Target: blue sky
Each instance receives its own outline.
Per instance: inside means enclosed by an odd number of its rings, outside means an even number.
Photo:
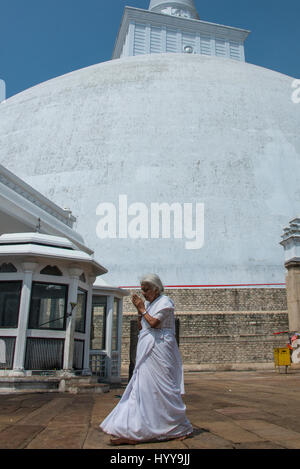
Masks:
[[[150,6],[148,0],[0,0],[0,15],[1,19],[0,38],[0,79],[5,80],[7,88],[7,98],[37,84],[60,75],[110,59],[125,5],[146,9]],[[194,0],[200,17],[203,20],[251,30],[251,34],[246,41],[246,61],[274,70],[300,79],[300,0]]]

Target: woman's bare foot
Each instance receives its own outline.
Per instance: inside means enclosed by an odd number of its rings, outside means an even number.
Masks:
[[[118,446],[121,445],[125,444],[132,445],[136,445],[138,442],[136,440],[132,440],[125,438],[111,438],[110,440],[111,444]]]

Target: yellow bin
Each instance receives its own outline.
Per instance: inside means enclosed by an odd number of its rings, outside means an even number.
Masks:
[[[286,371],[284,372],[287,372],[287,367],[291,365],[290,349],[287,347],[282,347],[278,348],[274,348],[274,358],[275,368],[277,367],[284,366],[286,367]]]

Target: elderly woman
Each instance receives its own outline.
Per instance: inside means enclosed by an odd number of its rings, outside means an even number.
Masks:
[[[146,304],[136,293],[131,297],[138,313],[139,334],[135,368],[133,374],[119,403],[100,425],[101,429],[112,436],[111,443],[116,445],[125,444],[137,444],[145,441],[174,439],[183,439],[194,431],[185,414],[186,408],[181,397],[184,392],[183,371],[181,358],[175,337],[174,302],[163,294],[164,289],[160,279],[157,275],[151,274],[144,277],[141,281],[141,287],[142,293],[146,300]]]

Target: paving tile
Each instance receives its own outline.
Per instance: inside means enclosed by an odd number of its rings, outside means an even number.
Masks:
[[[25,417],[18,421],[17,423],[22,425],[26,424],[29,425],[33,423],[36,425],[40,425],[45,426],[58,414],[60,414],[69,403],[66,399],[56,398],[52,398],[54,399],[46,403],[37,409],[36,409],[31,412]]]
[[[2,431],[10,425],[8,424],[0,424],[0,433]]]
[[[20,409],[20,405],[14,403],[13,405],[8,405],[2,406],[1,404],[0,409],[0,415],[4,416],[9,414],[14,413]]]
[[[263,419],[265,420],[290,429],[300,433],[300,405],[293,405],[291,402],[291,408],[286,408],[282,409],[271,407],[273,406],[268,406],[266,409],[268,417]],[[269,416],[272,415],[272,417]]]
[[[264,421],[265,420],[276,425],[281,426],[285,428],[293,431],[300,434],[300,416],[299,414],[297,415],[292,416],[294,417],[289,417],[285,415],[281,417],[280,417],[276,415],[269,418],[264,418]]]
[[[74,425],[66,426],[48,427],[41,432],[28,444],[27,449],[81,449],[83,445],[87,435],[88,431],[88,427],[87,423],[82,425]]]
[[[109,445],[109,439],[107,442],[107,448],[113,449],[111,448],[126,450],[126,449],[131,450],[133,449],[137,451],[147,449],[155,449],[159,450],[172,449],[179,449],[186,450],[187,448],[182,441],[175,440],[157,441],[152,441],[140,443],[136,445],[127,445],[115,446]]]
[[[109,449],[111,448],[108,443],[109,443],[109,436],[107,435],[99,429],[98,429],[94,427],[90,427],[87,434],[86,438],[84,442],[83,449]]]
[[[263,420],[272,419],[276,419],[276,417],[272,415],[262,411],[259,409],[252,407],[246,407],[236,406],[234,407],[228,407],[221,409],[214,409],[214,410],[217,414],[225,416],[235,420],[236,419],[240,420],[243,419],[265,419]]]
[[[273,449],[285,449],[286,447],[282,445],[275,442],[263,441],[259,442],[245,443],[235,444],[234,447],[236,449],[241,449],[239,450],[248,449],[264,450]]]
[[[294,439],[296,440],[290,439],[286,440],[278,441],[274,440],[274,443],[280,445],[286,449],[300,449],[300,439]]]
[[[218,414],[214,414],[213,410],[212,412],[207,412],[207,414],[202,416],[202,412],[198,413],[195,413],[191,415],[187,414],[187,416],[193,426],[200,428],[206,431],[209,431],[207,426],[205,427],[204,428],[204,424],[208,425],[211,421],[213,423],[217,421],[217,422],[221,422],[223,421],[225,423],[231,420],[226,417],[220,415],[220,419]]]
[[[246,413],[246,414],[255,412],[258,410],[255,408],[249,407],[235,406],[233,407],[227,407],[219,409],[215,409],[215,412],[221,413],[222,414],[232,416],[230,415],[238,413],[241,414]]]
[[[220,414],[217,414],[214,409],[210,410],[200,411],[196,411],[188,409],[186,414],[190,421],[194,422],[193,423],[201,428],[201,424],[199,422],[199,415],[201,419],[200,422],[203,421],[207,422],[212,421],[222,421],[226,422],[228,421],[228,417]]]
[[[250,414],[240,413],[242,414],[233,414],[230,416],[231,420],[237,420],[250,419],[248,420],[255,419],[270,420],[272,423],[274,419],[272,416],[258,410],[257,412]],[[276,424],[276,420],[274,423]]]
[[[108,414],[105,413],[105,415],[101,415],[97,416],[98,415],[93,415],[90,421],[90,423],[91,427],[95,428],[99,428],[100,425],[104,420]]]
[[[277,412],[277,409],[271,406],[261,411],[261,416],[260,414],[259,420],[263,420],[270,423],[292,430],[300,434],[300,405],[297,409],[296,405],[293,412],[293,409],[282,409],[281,412]],[[242,416],[239,420],[243,420],[246,416]],[[257,419],[256,418],[253,413],[253,419]],[[291,406],[293,405],[291,402]]]
[[[205,432],[195,437],[191,438],[184,441],[184,445],[189,449],[233,449],[233,444],[225,439],[213,434],[209,432]]]
[[[261,420],[254,419],[254,420],[236,420],[237,425],[238,425],[244,429],[251,431],[260,436],[261,438],[274,441],[275,440],[279,441],[286,440],[300,440],[300,433],[298,433],[278,425],[277,425]]]
[[[95,426],[99,426],[102,421],[106,418],[113,409],[114,405],[113,406],[111,402],[102,403],[104,402],[99,399],[98,398],[95,402],[91,412],[91,425],[95,427]]]
[[[12,425],[21,420],[25,417],[31,414],[30,409],[22,408],[17,408],[17,409],[11,412],[7,412],[3,414],[0,413],[0,425],[7,424],[8,424]]]
[[[202,422],[200,427],[210,431],[210,432],[222,437],[228,441],[235,443],[251,442],[255,441],[259,441],[262,439],[255,434],[249,431],[243,429],[239,426],[231,422],[216,421],[214,422]]]
[[[248,407],[251,402],[251,407],[255,407],[259,409],[261,406],[261,401],[256,402],[250,397],[252,396],[247,395],[247,398],[241,398],[241,396],[234,396],[225,397],[220,405],[218,405],[218,402],[213,401],[212,404],[215,409],[235,406]]]
[[[187,448],[182,441],[173,440],[168,440],[170,441],[156,442],[152,442],[139,444],[134,447],[138,450],[149,449],[165,450],[166,449],[186,450]]]
[[[61,425],[72,425],[89,424],[91,414],[93,406],[93,402],[88,402],[85,404],[79,403],[81,404],[76,404],[73,402],[67,405],[60,413],[49,422],[49,426],[53,426],[55,427]]]
[[[34,409],[39,407],[52,400],[52,398],[53,394],[49,393],[37,394],[39,393],[34,393],[22,398],[22,396],[20,396],[20,407],[25,408]]]
[[[38,434],[43,430],[43,426],[29,425],[13,425],[8,427],[0,433],[0,449],[21,449],[25,448],[28,443]]]

